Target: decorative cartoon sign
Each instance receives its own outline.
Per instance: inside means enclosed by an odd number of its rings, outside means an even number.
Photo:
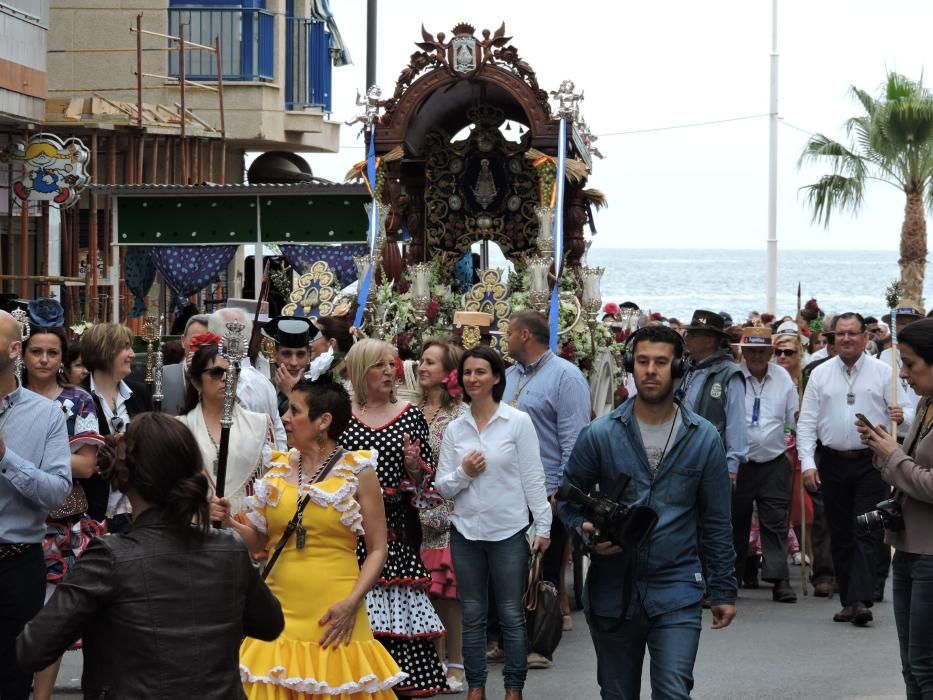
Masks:
[[[2,161],[16,160],[22,163],[22,173],[13,183],[14,194],[22,201],[46,201],[63,208],[68,208],[78,201],[81,193],[91,181],[87,168],[91,151],[78,139],[73,137],[63,141],[54,134],[40,133],[29,138],[28,142],[14,142],[0,157]]]

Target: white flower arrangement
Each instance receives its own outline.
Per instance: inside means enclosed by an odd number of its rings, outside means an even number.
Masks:
[[[304,380],[312,382],[317,381],[321,376],[329,370],[334,360],[334,350],[330,346],[327,351],[323,353],[310,363],[307,371],[304,376]]]
[[[94,325],[91,321],[84,321],[77,324],[70,326],[70,330],[74,336],[80,338],[85,331]]]

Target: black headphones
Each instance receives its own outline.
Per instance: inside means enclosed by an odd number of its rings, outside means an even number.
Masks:
[[[630,374],[634,372],[634,363],[635,365],[633,350],[637,336],[645,331],[650,326],[645,326],[634,331],[630,336],[626,342],[623,358],[624,369]],[[683,357],[685,347],[682,337],[675,331],[668,329],[673,336],[676,336],[681,355],[681,357],[673,359],[671,366],[671,375],[673,380],[679,379],[685,374],[686,366]]]

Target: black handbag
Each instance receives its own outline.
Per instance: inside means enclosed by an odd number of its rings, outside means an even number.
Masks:
[[[563,629],[563,619],[558,592],[553,583],[543,580],[541,576],[542,558],[541,553],[535,553],[529,572],[527,587],[523,599],[525,611],[529,651],[551,657],[559,644]]]

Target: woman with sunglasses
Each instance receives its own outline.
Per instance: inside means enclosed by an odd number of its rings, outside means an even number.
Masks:
[[[97,453],[104,440],[99,433],[95,404],[87,392],[71,384],[65,374],[64,361],[69,349],[61,304],[52,299],[40,299],[29,302],[28,309],[31,334],[23,343],[23,386],[58,403],[64,413],[72,455],[71,466],[74,485],[64,504],[49,516],[43,548],[46,565],[46,603],[62,579],[89,545],[90,541],[102,531],[100,524],[84,515],[87,505],[79,479],[88,478],[97,472]],[[36,700],[46,700],[52,697],[61,661],[59,656],[51,665],[35,674],[33,695]]]
[[[129,422],[137,415],[151,410],[151,395],[146,385],[130,378],[134,355],[131,331],[125,325],[110,323],[96,323],[83,333],[81,341],[82,360],[89,373],[83,386],[90,394],[95,404],[100,433],[104,436],[124,433]],[[110,533],[125,532],[129,526],[129,502],[125,495],[113,490],[97,473],[81,481],[89,504],[88,515],[98,522],[106,519]]]
[[[230,364],[220,353],[221,338],[211,333],[205,333],[192,338],[190,345],[193,353],[188,374],[188,385],[183,415],[178,418],[191,430],[198,444],[213,489],[217,472],[226,375]],[[275,443],[270,416],[246,410],[234,402],[224,493],[234,515],[246,511],[246,498],[251,491],[251,483],[269,463]]]

